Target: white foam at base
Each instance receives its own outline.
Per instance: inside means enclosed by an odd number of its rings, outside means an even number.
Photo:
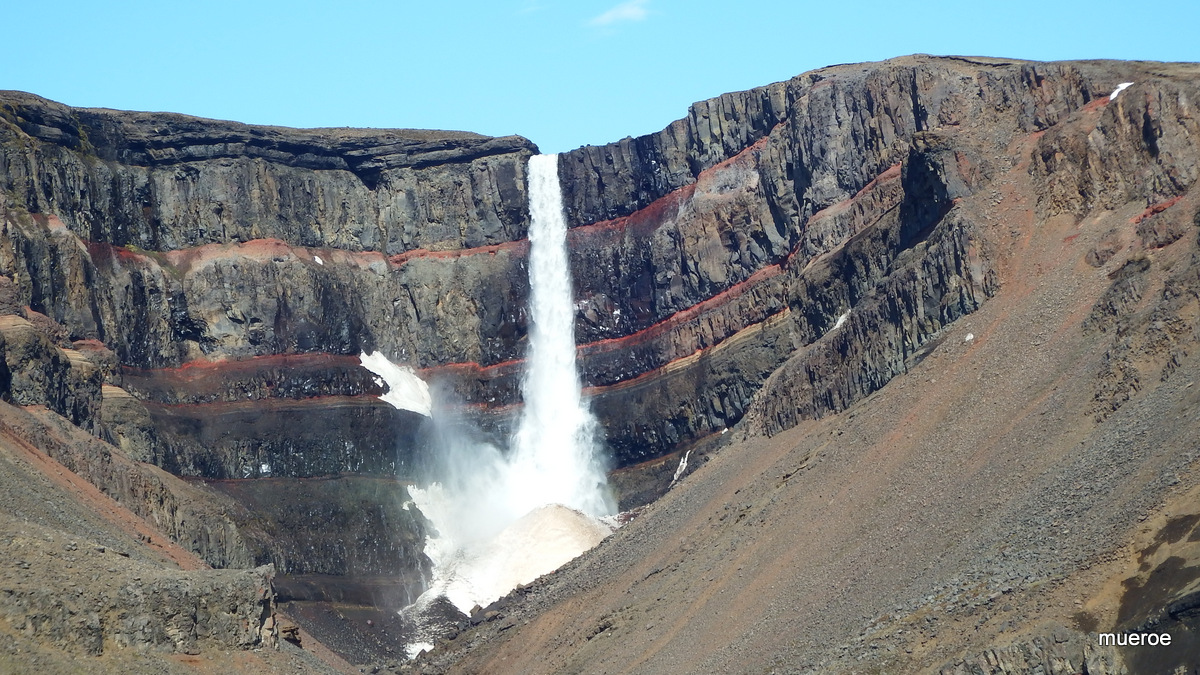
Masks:
[[[362,366],[382,379],[389,389],[378,398],[398,409],[416,412],[428,417],[432,416],[432,401],[427,384],[416,375],[411,367],[395,365],[381,353],[377,351],[369,355],[364,352],[360,353],[360,361]]]
[[[416,642],[408,644],[405,648],[408,659],[414,659],[422,653],[433,650],[434,645],[427,642]]]
[[[436,459],[446,464],[433,484],[408,489],[417,507],[431,524],[424,551],[434,565],[431,586],[402,613],[417,619],[433,615],[429,627],[436,623],[440,596],[465,613],[490,604],[516,588],[554,570],[597,544],[614,529],[599,519],[616,513],[597,439],[598,424],[582,395],[577,367],[574,328],[576,310],[567,249],[567,229],[555,155],[537,155],[529,160],[530,251],[528,261],[530,288],[528,349],[521,389],[524,404],[507,453],[487,443],[446,444]],[[367,366],[392,384],[388,374]],[[428,635],[416,635],[414,640],[428,640]]]

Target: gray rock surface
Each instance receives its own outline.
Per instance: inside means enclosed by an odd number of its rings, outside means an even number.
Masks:
[[[414,130],[294,129],[255,126],[163,113],[130,113],[97,109],[74,109],[23,92],[1,92],[3,139],[0,143],[0,184],[13,200],[38,213],[58,213],[71,230],[86,240],[163,251],[210,243],[276,238],[304,246],[325,246],[392,255],[419,248],[464,248],[499,243],[522,237],[527,216],[524,195],[524,159],[537,150],[521,137],[492,138],[470,133]]]
[[[16,630],[66,651],[95,657],[112,648],[197,655],[203,648],[246,649],[264,644],[263,625],[273,612],[272,566],[249,570],[206,570],[195,572],[159,569],[154,566],[112,562],[122,556],[84,540],[67,539],[60,533],[25,524],[19,536],[0,541],[7,562],[0,578],[0,617]],[[105,576],[104,585],[80,583],[79,577]],[[37,574],[21,572],[37,565]]]

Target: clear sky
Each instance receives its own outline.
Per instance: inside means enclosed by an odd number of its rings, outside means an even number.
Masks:
[[[494,135],[522,134],[550,153],[652,132],[685,114],[690,102],[787,78],[827,64],[876,60],[912,53],[981,55],[1042,60],[1096,58],[1200,61],[1200,0],[1164,0],[1137,3],[1102,0],[927,0],[920,2],[641,0],[341,1],[291,0],[104,2],[14,0],[4,8],[0,89],[21,89],[75,106],[167,111],[260,124],[461,129]]]

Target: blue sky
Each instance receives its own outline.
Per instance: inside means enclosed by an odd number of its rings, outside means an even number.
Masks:
[[[684,115],[690,102],[783,79],[828,64],[876,60],[911,53],[986,55],[1044,60],[1085,58],[1200,61],[1200,0],[1165,0],[1153,3],[1052,1],[807,2],[675,0],[494,0],[490,2],[318,2],[314,1],[76,2],[37,3],[16,0],[5,9],[4,54],[0,61],[0,89],[21,89],[73,105],[176,112],[259,124],[463,129],[493,135],[522,134],[549,153],[651,132]]]

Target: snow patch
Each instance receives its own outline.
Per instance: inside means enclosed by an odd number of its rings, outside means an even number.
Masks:
[[[319,265],[324,265],[322,258],[316,255],[313,256],[315,262]]]
[[[1127,88],[1133,85],[1133,82],[1125,82],[1119,84],[1114,91],[1110,94],[1109,99],[1111,101],[1116,99],[1119,94]]]
[[[975,337],[973,333],[968,333],[964,338],[964,343],[968,343],[974,340]]]
[[[369,355],[364,352],[360,353],[360,361],[362,366],[382,379],[389,389],[378,398],[398,409],[416,412],[427,417],[432,417],[432,401],[427,384],[417,376],[411,367],[397,365],[388,360],[383,354],[377,351]]]
[[[685,454],[677,468],[669,487],[674,485],[682,476],[687,469],[688,459],[690,455],[690,449]]]

